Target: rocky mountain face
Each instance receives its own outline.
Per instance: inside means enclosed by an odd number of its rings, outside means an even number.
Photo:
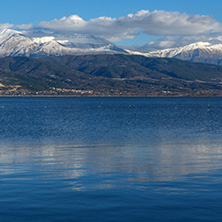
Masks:
[[[4,29],[0,31],[0,57],[11,56],[16,56],[39,57],[52,56],[71,55],[94,54],[111,54],[126,53],[126,51],[118,47],[112,43],[104,39],[90,35],[84,34],[56,35],[52,35],[37,37],[29,37],[18,31],[10,29]]]

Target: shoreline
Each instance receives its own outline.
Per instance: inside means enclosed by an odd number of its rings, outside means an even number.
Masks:
[[[222,94],[204,94],[200,95],[192,94],[187,94],[169,95],[163,95],[165,94],[155,95],[151,94],[143,95],[128,94],[124,95],[0,95],[0,98],[9,97],[17,97],[15,98],[24,97],[28,97],[26,98],[32,97],[36,98],[45,97],[79,97],[77,98],[84,97],[89,97],[87,98],[94,97],[96,98],[101,97],[108,97],[106,98],[114,97],[118,97],[122,98],[129,97],[149,97],[173,97],[177,98],[182,97],[222,97]]]

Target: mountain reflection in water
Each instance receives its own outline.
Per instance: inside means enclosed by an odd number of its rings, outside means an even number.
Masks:
[[[168,181],[183,180],[187,177],[195,178],[199,176],[203,177],[213,170],[221,169],[222,163],[222,145],[216,144],[193,142],[194,143],[152,143],[144,145],[138,144],[129,145],[123,144],[116,145],[96,144],[83,144],[79,145],[75,144],[63,144],[35,145],[26,145],[12,146],[2,145],[0,149],[1,175],[7,175],[26,180],[30,180],[36,176],[42,179],[53,180],[57,179],[69,184],[69,188],[74,189],[83,190],[89,188],[93,189],[115,187],[129,187],[134,186],[138,188],[142,187],[147,183],[151,181]],[[87,183],[84,182],[87,176]]]

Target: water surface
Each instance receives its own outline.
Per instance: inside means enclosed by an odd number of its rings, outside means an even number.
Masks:
[[[222,199],[221,185],[222,181],[222,98],[0,98],[0,221],[7,221],[221,221],[222,217],[221,209]]]

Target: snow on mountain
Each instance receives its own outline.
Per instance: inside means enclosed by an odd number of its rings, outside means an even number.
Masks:
[[[146,53],[135,51],[129,50],[125,50],[106,40],[105,39],[86,34],[57,34],[45,33],[40,35],[32,36],[27,36],[22,32],[10,29],[2,29],[0,32],[0,57],[11,56],[25,56],[36,57],[49,56],[72,55],[95,54],[115,54],[120,53],[127,54],[142,55],[148,57],[160,57],[175,58],[188,61],[210,63],[215,64],[222,65],[222,44],[212,44],[208,42],[198,42],[181,47],[167,49],[148,52]]]
[[[6,40],[12,36],[15,35],[21,34],[21,33],[15,30],[7,29],[2,29],[4,30],[0,30],[0,44],[1,44]]]
[[[11,56],[24,55],[28,55],[34,52],[38,47],[38,45],[30,39],[19,32],[12,30],[2,30],[0,33],[0,56]]]
[[[60,42],[65,41],[66,41],[67,44],[68,42],[68,46],[72,46],[74,48],[77,46],[81,46],[84,48],[92,48],[88,46],[92,46],[95,48],[102,45],[104,46],[110,44],[110,42],[104,39],[90,35],[86,34],[76,34],[62,35],[56,34],[55,37],[56,41]]]
[[[0,57],[11,56],[28,56],[33,57],[61,55],[87,54],[101,54],[108,53],[112,54],[119,53],[126,53],[126,51],[120,48],[108,41],[104,39],[90,35],[82,34],[58,35],[51,35],[40,37],[29,37],[18,31],[10,29],[0,30]]]
[[[198,49],[203,49],[211,45],[209,44],[211,43],[205,42],[199,42],[191,44],[190,44],[183,47],[173,48],[150,52],[151,55],[157,57],[167,57],[172,58],[176,56],[181,53],[191,51]]]
[[[210,63],[215,64],[222,65],[222,44],[219,44],[213,45],[208,42],[197,42],[182,47],[172,48],[167,49],[148,52],[149,53],[138,52],[127,50],[129,54],[140,55],[142,55],[148,57],[160,57],[165,58],[163,57],[170,58],[175,58],[183,60],[197,62]]]

